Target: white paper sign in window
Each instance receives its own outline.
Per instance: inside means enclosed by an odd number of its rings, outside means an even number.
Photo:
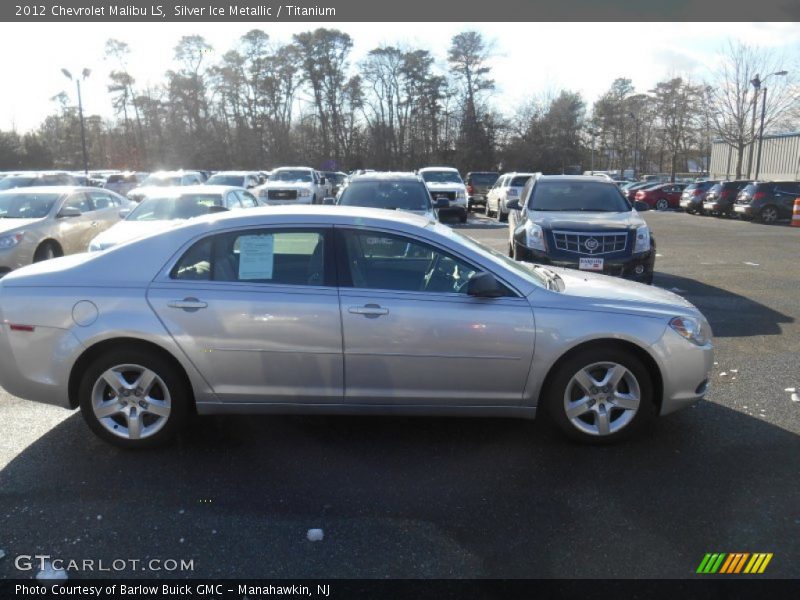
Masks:
[[[239,280],[268,280],[273,278],[274,256],[274,237],[271,233],[267,235],[255,235],[243,236],[239,238],[239,271],[238,276]]]

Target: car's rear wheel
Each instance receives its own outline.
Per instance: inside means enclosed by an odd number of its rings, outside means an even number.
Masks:
[[[79,389],[79,403],[83,417],[94,433],[104,440],[119,447],[133,449],[154,447],[169,441],[182,429],[188,418],[190,402],[190,394],[185,381],[176,367],[163,357],[137,349],[120,348],[102,355],[92,363],[83,376]]]
[[[503,223],[507,222],[508,218],[508,213],[503,211],[500,203],[498,200],[498,205],[496,214],[496,218],[497,222],[502,223]]]
[[[662,211],[666,211],[669,207],[669,203],[667,199],[663,198],[659,199],[658,199],[655,206],[657,210]]]
[[[62,255],[59,247],[53,242],[48,241],[41,244],[34,253],[33,262],[39,262],[57,257]]]
[[[546,406],[549,413],[560,428],[571,438],[584,443],[612,443],[633,434],[655,416],[654,394],[652,380],[647,370],[639,359],[629,351],[619,348],[591,348],[569,357],[559,365],[546,391]]]
[[[765,206],[759,211],[758,216],[758,220],[763,223],[768,224],[777,222],[779,216],[777,208],[773,206]]]
[[[463,224],[467,223],[468,217],[468,213],[465,209],[465,211],[459,215],[459,221],[462,225]]]
[[[490,218],[492,215],[490,208],[489,200],[487,199],[484,209],[484,212],[485,216]]]

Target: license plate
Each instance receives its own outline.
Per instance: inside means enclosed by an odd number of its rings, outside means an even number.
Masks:
[[[603,271],[604,262],[604,258],[579,258],[579,270],[599,271]]]
[[[746,212],[746,207],[742,206],[735,206],[734,208],[735,212],[739,212],[744,213]]]

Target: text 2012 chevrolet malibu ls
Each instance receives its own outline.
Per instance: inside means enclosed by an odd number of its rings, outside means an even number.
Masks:
[[[198,218],[167,232],[138,239],[101,252],[60,258],[20,269],[0,280],[0,383],[12,395],[81,410],[90,428],[108,442],[135,449],[168,441],[185,423],[188,413],[344,413],[534,417],[540,409],[549,411],[566,434],[583,441],[610,442],[634,432],[656,414],[667,414],[698,401],[704,395],[713,358],[709,326],[702,314],[685,299],[666,291],[597,274],[517,263],[436,222],[401,212],[349,207],[308,206],[263,208]]]

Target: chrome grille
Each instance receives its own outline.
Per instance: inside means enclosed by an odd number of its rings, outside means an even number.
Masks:
[[[607,254],[625,251],[627,244],[628,232],[598,233],[559,231],[552,231],[556,248],[563,251],[589,255]]]

